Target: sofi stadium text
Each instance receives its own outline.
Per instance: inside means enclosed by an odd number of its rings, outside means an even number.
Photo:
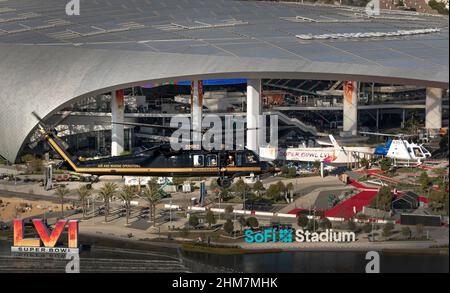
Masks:
[[[216,278],[214,283],[210,281],[204,280],[198,280],[186,279],[181,277],[173,280],[172,287],[175,288],[191,288],[198,289],[201,291],[207,287],[224,288],[277,288],[278,286],[277,282],[278,282],[277,278],[248,278],[244,277],[240,278],[232,278],[234,277],[226,278]]]

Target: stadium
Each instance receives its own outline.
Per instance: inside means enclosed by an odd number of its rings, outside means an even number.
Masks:
[[[448,214],[449,34],[447,0],[288,0],[284,1],[210,0],[0,0],[0,215],[0,272],[15,272],[198,272],[219,273],[400,272],[415,273],[448,272]],[[180,149],[173,142],[174,136],[187,143]]]

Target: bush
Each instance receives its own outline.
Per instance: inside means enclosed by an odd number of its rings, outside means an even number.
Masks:
[[[195,226],[199,225],[199,220],[197,215],[193,214],[189,217],[189,218],[188,222],[190,227],[197,227]]]
[[[430,179],[426,171],[422,172],[419,178],[419,181],[422,189],[425,191],[428,189],[431,183]]]
[[[386,211],[390,211],[392,206],[393,195],[392,195],[390,187],[386,186],[382,186],[384,187],[381,187],[377,195],[373,200],[371,204],[371,207],[382,210]]]
[[[246,226],[252,227],[252,228],[260,226],[259,225],[258,220],[254,217],[249,217],[246,221]]]
[[[401,232],[403,236],[408,238],[408,240],[411,236],[411,229],[408,227],[403,227],[401,230]]]
[[[449,10],[447,9],[446,4],[447,3],[434,0],[430,0],[428,3],[429,6],[433,9],[437,11],[438,11],[439,14],[447,15],[449,14]]]
[[[368,169],[370,164],[370,163],[366,158],[362,158],[360,161],[361,166],[365,168],[366,169]]]
[[[289,167],[287,165],[283,165],[280,169],[282,170],[280,170],[282,174],[283,175],[287,175],[289,172]]]
[[[372,225],[369,223],[365,223],[362,228],[363,232],[366,233],[370,233],[372,230]]]
[[[288,169],[288,172],[287,177],[290,178],[295,178],[297,174],[296,168],[292,167]]]
[[[319,224],[316,220],[312,219],[310,220],[309,221],[307,226],[307,230],[312,230],[314,231],[318,229],[319,228]]]
[[[392,159],[387,157],[383,158],[380,162],[380,169],[384,172],[386,172],[390,170],[393,164]]]
[[[225,208],[225,213],[228,214],[232,214],[234,210],[233,206],[231,205],[227,205]]]
[[[210,227],[211,225],[216,223],[216,220],[213,212],[211,211],[207,211],[205,218],[207,223]]]
[[[231,234],[234,230],[234,224],[229,218],[225,223],[223,227],[224,231],[229,234]]]
[[[278,184],[274,184],[270,185],[266,193],[267,197],[268,197],[273,200],[276,201],[280,199],[280,190]]]
[[[330,229],[332,228],[332,224],[330,220],[326,218],[323,218],[320,223],[320,225],[319,223],[321,229],[326,230],[326,229]]]
[[[350,219],[350,220],[347,221],[347,227],[350,231],[354,231],[356,230],[356,226],[355,222]]]
[[[297,222],[299,226],[303,228],[307,226],[309,221],[310,220],[306,217],[308,216],[302,215],[298,215]]]

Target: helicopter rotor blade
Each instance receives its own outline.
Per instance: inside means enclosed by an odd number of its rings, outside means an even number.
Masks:
[[[40,128],[47,129],[47,125],[44,123],[42,118],[34,111],[33,110],[31,114],[38,120],[38,125]]]
[[[358,132],[361,134],[372,135],[376,136],[393,137],[401,138],[404,137],[412,137],[415,135],[399,134],[389,134],[374,132]]]
[[[176,127],[166,126],[154,124],[139,123],[133,122],[112,122],[113,124],[126,125],[131,126],[144,127],[160,129],[177,130],[195,132],[199,132],[204,133],[208,132],[217,133],[227,133],[232,132],[230,133],[244,132],[248,130],[257,130],[260,128],[246,128],[231,130],[212,130],[211,128],[207,129],[206,128],[201,130],[202,131],[198,131],[191,129],[185,129]]]
[[[160,125],[154,124],[150,124],[131,122],[112,122],[112,124],[124,125],[141,127],[154,128],[161,129],[176,130],[180,130],[180,128],[167,126]]]

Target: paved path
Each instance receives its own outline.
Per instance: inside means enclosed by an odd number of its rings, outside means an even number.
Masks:
[[[315,206],[322,192],[327,191],[336,191],[334,190],[342,191],[350,189],[352,189],[352,187],[346,186],[338,186],[322,187],[318,187],[314,186],[314,190],[307,194],[303,196],[297,197],[294,201],[294,202],[289,204],[280,210],[279,213],[288,213],[295,209],[299,208],[302,209],[308,209]]]

